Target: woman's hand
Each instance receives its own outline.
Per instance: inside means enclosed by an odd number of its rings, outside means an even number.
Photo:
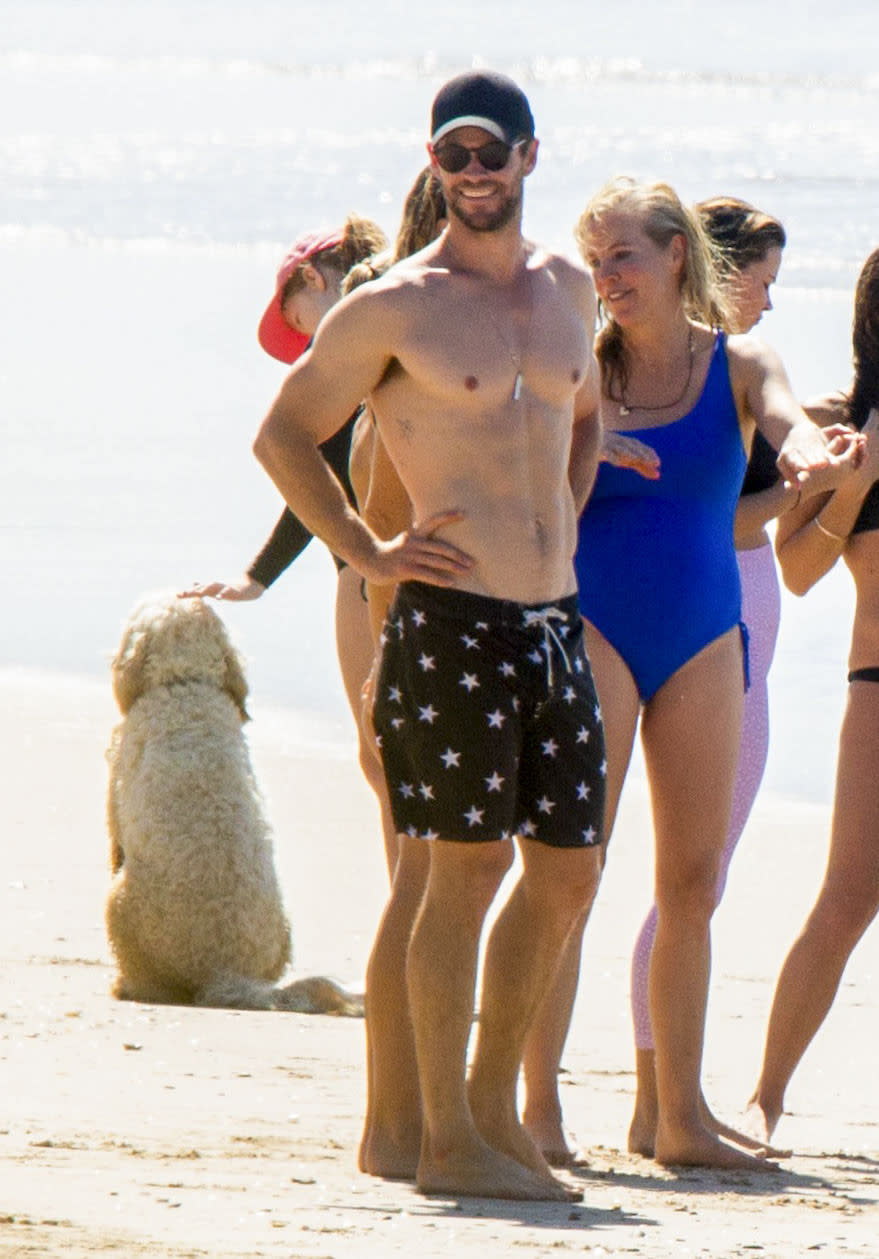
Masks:
[[[653,448],[637,439],[605,428],[602,433],[602,438],[599,459],[614,466],[626,468],[635,471],[647,479],[658,479],[660,475],[660,459]]]
[[[266,587],[246,574],[231,583],[216,581],[209,583],[195,583],[187,589],[178,592],[178,597],[183,598],[189,597],[208,598],[230,601],[250,601],[258,599],[265,593]]]

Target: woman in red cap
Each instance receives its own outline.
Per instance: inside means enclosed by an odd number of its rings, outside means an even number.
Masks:
[[[342,296],[344,280],[351,268],[387,248],[387,240],[379,225],[351,214],[340,228],[306,233],[290,247],[277,273],[275,291],[259,324],[258,339],[265,352],[282,362],[292,365],[306,349],[323,317]],[[271,534],[243,575],[229,582],[197,583],[180,594],[234,601],[257,600],[307,547],[313,535],[286,506]],[[360,691],[375,654],[359,576],[336,557],[338,576],[335,622],[338,658],[347,696],[359,725]],[[352,505],[357,505],[348,470],[352,434],[359,410],[322,448],[323,454],[345,487]],[[384,794],[380,769],[369,752],[360,758],[365,774],[383,802]],[[383,815],[388,861],[392,862],[393,826]]]

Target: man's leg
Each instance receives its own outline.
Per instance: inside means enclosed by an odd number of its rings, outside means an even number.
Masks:
[[[490,935],[486,952],[477,1048],[470,1080],[469,1096],[474,1119],[484,1139],[547,1178],[552,1177],[543,1154],[519,1121],[517,1103],[518,1076],[529,1028],[547,990],[552,988],[567,941],[586,904],[591,904],[600,879],[601,854],[599,847],[568,849],[550,847],[526,838],[521,844],[524,870]]]
[[[430,842],[430,865],[427,887],[410,941],[407,974],[422,1102],[423,1125],[422,1144],[416,1182],[421,1191],[529,1200],[566,1200],[567,1190],[487,1144],[474,1124],[467,1095],[466,1078],[467,1049],[472,1025],[479,942],[485,915],[512,861],[511,841],[494,841],[476,844],[437,840]]]
[[[398,859],[389,900],[382,916],[367,969],[366,998],[368,1099],[366,1120],[358,1164],[366,1173],[391,1178],[415,1178],[421,1142],[421,1106],[406,977],[406,960],[411,934],[427,881],[430,848],[424,840],[400,836]]]

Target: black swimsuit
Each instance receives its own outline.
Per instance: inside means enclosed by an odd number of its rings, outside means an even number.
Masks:
[[[867,532],[879,529],[879,480],[872,485],[865,498],[850,535]],[[879,666],[866,666],[848,672],[848,682],[858,681],[879,682]],[[861,423],[856,426],[860,429],[866,421],[866,414]]]
[[[269,538],[247,570],[247,576],[268,588],[305,549],[314,536],[289,508],[285,508]],[[349,475],[349,460],[353,429],[360,412],[360,407],[333,437],[320,445],[322,455],[342,484],[351,505],[356,508],[356,502]],[[346,562],[333,555],[338,571],[346,567]]]

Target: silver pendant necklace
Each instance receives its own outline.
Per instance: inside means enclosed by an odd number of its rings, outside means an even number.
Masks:
[[[513,349],[502,331],[493,313],[489,309],[489,317],[497,335],[507,353],[515,369],[515,373],[511,395],[511,400],[515,402],[520,400],[524,381],[522,369],[522,354],[527,346],[529,338],[533,311],[533,294],[530,274],[526,267],[525,276],[528,297],[527,308],[527,317],[524,323],[524,335],[522,339],[522,351],[517,353]]]

